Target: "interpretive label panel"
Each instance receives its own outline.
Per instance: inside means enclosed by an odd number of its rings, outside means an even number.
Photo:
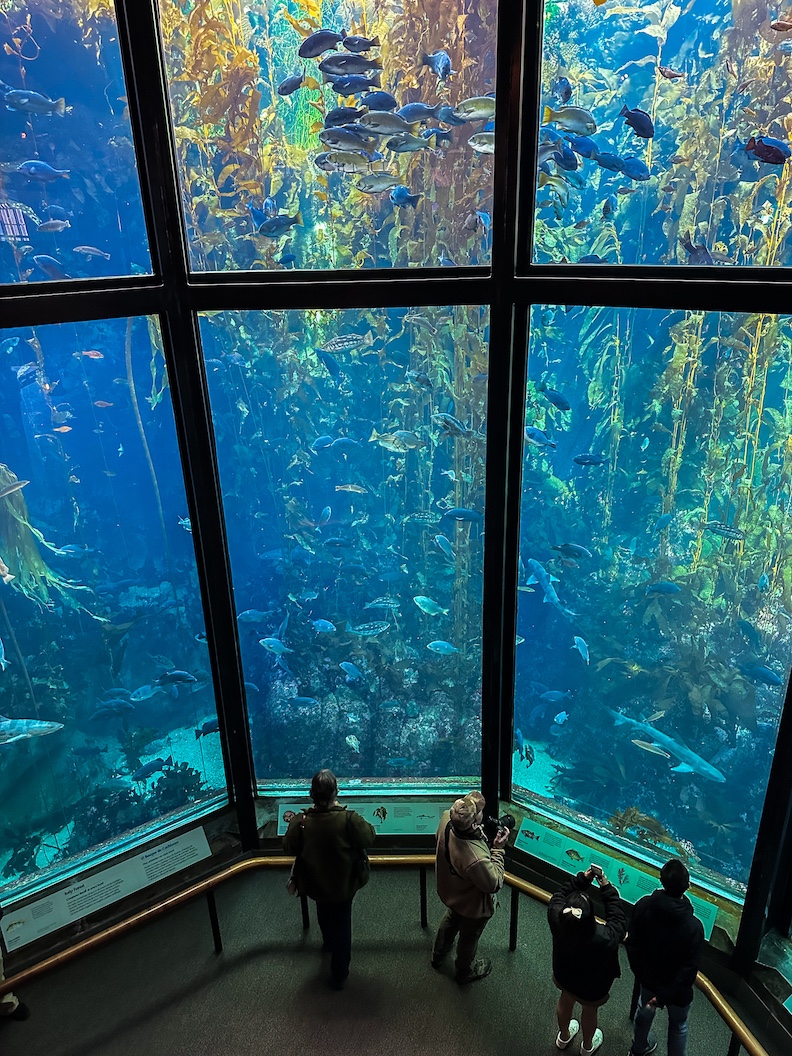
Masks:
[[[627,902],[634,903],[640,898],[659,888],[658,876],[618,860],[530,819],[524,819],[515,840],[515,847],[551,864],[573,873],[584,870],[591,864],[599,865],[607,877],[619,890],[620,896]],[[710,902],[689,894],[696,915],[703,923],[706,939],[710,938],[717,914],[717,906]]]
[[[199,827],[104,870],[70,886],[20,908],[8,910],[0,924],[6,947],[9,952],[86,916],[187,867],[212,855],[203,828]]]
[[[348,806],[372,824],[377,832],[392,835],[435,834],[442,813],[449,808],[454,796],[435,801],[418,800],[414,801],[401,801],[389,799],[357,799]],[[310,808],[312,804],[307,798],[305,801],[289,800],[279,800],[278,805],[278,835],[284,835],[292,816]]]

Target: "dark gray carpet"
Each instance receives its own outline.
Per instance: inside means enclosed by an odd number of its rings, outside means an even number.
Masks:
[[[550,945],[544,907],[523,896],[521,900],[519,949],[508,953],[508,890],[502,894],[502,906],[484,933],[479,952],[494,959],[495,967],[489,978],[461,989],[453,979],[451,964],[438,974],[428,966],[433,931],[419,927],[417,871],[379,870],[355,902],[352,975],[343,993],[327,988],[328,958],[319,954],[320,936],[314,920],[306,936],[301,929],[299,903],[285,893],[286,871],[252,873],[218,890],[217,901],[226,950],[215,957],[205,903],[200,901],[27,987],[21,995],[33,1012],[29,1021],[0,1023],[0,1051],[3,1056],[244,1056],[251,1054],[339,1056],[550,1056],[555,1050],[555,989],[550,978]],[[599,1017],[605,1035],[602,1056],[626,1056],[631,1036],[627,1010],[633,977],[626,972]],[[705,999],[697,993],[691,1018],[689,1056],[726,1056],[730,1034]],[[433,891],[430,895],[430,926],[438,923],[442,908]],[[663,1013],[655,1020],[661,1028],[658,1056],[666,1056]],[[566,1051],[578,1056],[579,1039]]]

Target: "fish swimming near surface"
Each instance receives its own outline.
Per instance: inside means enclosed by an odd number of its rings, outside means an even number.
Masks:
[[[52,722],[26,718],[17,718],[13,719],[0,715],[0,746],[10,744],[25,739],[48,735],[64,728],[62,723]]]
[[[639,738],[666,751],[679,762],[670,769],[675,773],[690,774],[694,773],[706,779],[719,783],[725,783],[726,778],[721,771],[676,739],[645,723],[607,709],[614,718],[616,726],[626,725],[639,734]]]

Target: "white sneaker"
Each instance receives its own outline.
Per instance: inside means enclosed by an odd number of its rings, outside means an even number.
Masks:
[[[590,1056],[603,1044],[603,1034],[601,1029],[597,1028],[593,1035],[591,1048],[587,1048],[583,1045],[581,1045],[580,1052],[582,1056]]]
[[[560,1030],[557,1035],[556,1042],[557,1048],[562,1050],[567,1048],[567,1047],[571,1041],[579,1031],[580,1025],[578,1021],[571,1018],[568,1029],[569,1035],[568,1039],[564,1041],[562,1040]]]

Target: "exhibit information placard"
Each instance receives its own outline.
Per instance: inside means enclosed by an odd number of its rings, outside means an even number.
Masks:
[[[0,925],[7,950],[12,951],[80,919],[189,866],[212,855],[203,827],[199,827],[109,867],[69,886],[19,908],[7,910]]]

